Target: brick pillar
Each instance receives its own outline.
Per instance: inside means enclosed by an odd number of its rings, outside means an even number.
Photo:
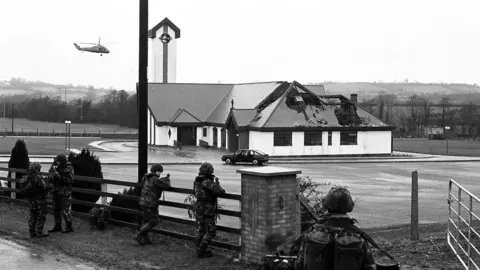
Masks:
[[[266,246],[266,239],[277,239],[300,234],[300,203],[298,199],[298,195],[300,191],[300,182],[296,177],[302,171],[278,167],[267,166],[269,167],[259,167],[251,169],[241,169],[236,171],[241,174],[241,193],[242,197],[241,206],[241,258],[245,261],[260,264],[264,255],[273,252]]]

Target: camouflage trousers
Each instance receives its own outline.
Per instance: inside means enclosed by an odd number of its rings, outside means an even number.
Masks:
[[[212,240],[216,235],[216,222],[215,217],[213,217],[202,215],[195,215],[197,227],[196,234],[197,238],[203,237],[203,241],[210,243]]]
[[[38,199],[36,200],[30,200],[29,199],[28,204],[30,215],[28,222],[30,235],[34,235],[36,233],[42,233],[46,219],[47,211],[47,203],[46,199]]]
[[[54,193],[53,198],[53,204],[54,214],[55,224],[57,225],[61,225],[62,221],[62,216],[67,226],[71,226],[72,222],[71,211],[71,200],[72,200],[71,196],[62,196]]]

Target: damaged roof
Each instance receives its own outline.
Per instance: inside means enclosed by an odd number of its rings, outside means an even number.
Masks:
[[[237,128],[256,129],[272,129],[277,128],[292,129],[315,128],[332,128],[393,129],[386,124],[341,95],[324,95],[323,87],[304,86],[295,81],[291,83],[282,81],[272,82],[241,84],[168,84],[153,83],[149,84],[149,107],[157,123],[170,125],[175,124],[226,125],[228,121],[232,120]]]

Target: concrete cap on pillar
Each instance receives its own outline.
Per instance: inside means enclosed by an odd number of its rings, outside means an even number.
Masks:
[[[238,169],[237,172],[238,173],[250,175],[263,176],[271,176],[288,175],[301,174],[301,170],[290,169],[281,167],[269,166],[264,166],[266,167],[261,167],[249,169]]]

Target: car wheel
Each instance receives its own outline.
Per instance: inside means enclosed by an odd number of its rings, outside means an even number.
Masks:
[[[230,158],[227,158],[225,161],[226,164],[232,164],[232,162]]]
[[[255,165],[259,165],[259,164],[258,160],[255,159],[251,162]]]

